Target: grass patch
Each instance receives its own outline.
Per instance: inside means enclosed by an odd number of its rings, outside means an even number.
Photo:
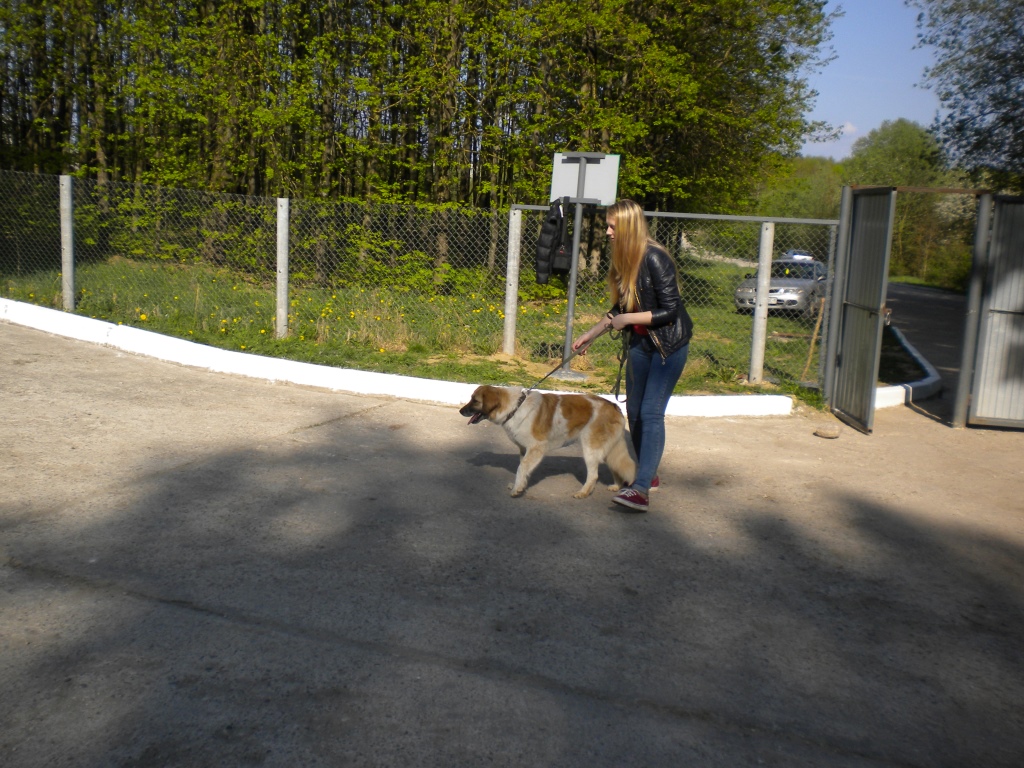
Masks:
[[[288,338],[276,339],[275,285],[232,269],[116,256],[78,266],[75,273],[76,313],[227,349],[330,366],[463,382],[531,386],[560,364],[567,320],[567,300],[555,297],[521,300],[517,308],[517,347],[515,356],[496,354],[502,345],[504,317],[504,280],[479,280],[465,288],[414,291],[402,286],[341,285],[334,287],[296,284],[288,297]],[[798,383],[806,369],[816,378],[818,349],[811,350],[811,325],[799,319],[773,316],[769,319],[765,385],[752,387],[744,383],[750,356],[751,316],[737,314],[732,308],[732,288],[742,278],[741,269],[730,265],[685,264],[681,270],[688,306],[696,327],[687,365],[675,394],[738,394],[785,392],[806,401],[815,399]],[[583,356],[572,359],[571,369],[588,375],[584,382],[563,383],[553,377],[545,380],[544,388],[611,392],[619,376],[621,344],[604,336]],[[1,278],[0,294],[12,299],[54,307],[60,307],[60,273],[53,270]],[[575,337],[600,319],[609,305],[603,285],[577,294],[573,328]]]
[[[898,276],[888,278],[888,282],[892,284],[899,284],[925,288],[957,294],[964,294],[967,287],[966,285],[938,283],[933,280],[911,276]]]

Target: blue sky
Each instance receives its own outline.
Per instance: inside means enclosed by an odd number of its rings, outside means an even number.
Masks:
[[[833,37],[831,44],[836,58],[819,73],[810,76],[809,83],[819,93],[815,108],[808,114],[811,120],[823,120],[836,127],[844,127],[843,135],[835,142],[804,145],[801,154],[830,157],[838,161],[848,156],[854,141],[880,126],[883,121],[907,118],[927,127],[932,123],[938,109],[938,101],[933,91],[918,86],[924,70],[933,60],[931,49],[915,49],[918,10],[906,7],[903,0],[829,0],[826,7],[829,12],[841,7],[846,14],[832,23]]]

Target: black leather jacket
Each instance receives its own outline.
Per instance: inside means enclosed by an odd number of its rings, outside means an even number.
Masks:
[[[638,311],[652,311],[652,322],[648,329],[649,335],[634,338],[633,343],[638,339],[645,344],[652,343],[663,359],[689,343],[693,332],[693,323],[681,299],[674,260],[663,250],[654,246],[648,246],[637,276]],[[624,310],[617,306],[610,311],[617,315]]]

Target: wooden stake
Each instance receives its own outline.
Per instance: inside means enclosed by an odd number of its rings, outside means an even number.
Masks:
[[[823,310],[825,299],[823,298],[820,300],[815,327],[811,337],[811,341],[807,361],[800,380],[805,381],[812,359],[816,340],[821,326],[823,314]]]

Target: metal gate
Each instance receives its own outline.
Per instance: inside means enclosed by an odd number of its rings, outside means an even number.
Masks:
[[[994,203],[988,247],[976,249],[967,327],[965,334],[965,363],[961,371],[961,386],[958,392],[958,406],[969,396],[968,424],[979,425],[1024,428],[1024,198],[997,196]],[[979,230],[987,229],[987,216],[979,214]],[[954,415],[954,427],[960,425]],[[970,312],[972,302],[977,311]]]
[[[884,307],[896,196],[894,188],[843,188],[836,263],[834,272],[823,390],[826,401],[835,415],[858,430],[868,433],[872,431],[884,316]]]

